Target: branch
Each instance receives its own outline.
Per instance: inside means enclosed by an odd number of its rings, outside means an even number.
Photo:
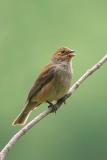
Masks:
[[[28,132],[30,128],[31,128],[35,125],[41,120],[45,117],[52,112],[53,112],[51,105],[49,105],[51,106],[37,116],[31,121],[27,124],[13,136],[10,140],[2,150],[0,153],[0,160],[4,160],[7,154],[21,137]],[[85,79],[87,78],[101,67],[107,60],[107,53],[103,58],[92,67],[85,72],[80,78],[81,79],[78,79],[70,89],[68,93],[61,99],[55,104],[56,109],[59,109],[61,106],[65,101],[67,99],[72,95]]]

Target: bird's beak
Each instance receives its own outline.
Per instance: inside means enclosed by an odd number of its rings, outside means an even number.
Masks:
[[[74,52],[76,51],[72,50],[69,52],[69,57],[72,57],[76,55]]]

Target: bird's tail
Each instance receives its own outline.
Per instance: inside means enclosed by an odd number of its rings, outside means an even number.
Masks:
[[[32,104],[28,102],[24,109],[22,111],[14,121],[12,124],[13,126],[18,125],[24,125],[26,123],[29,116],[33,109],[39,105],[40,104],[35,103],[37,104],[34,103]]]

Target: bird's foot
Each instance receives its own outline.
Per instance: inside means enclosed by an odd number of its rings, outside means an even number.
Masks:
[[[59,99],[57,103],[62,103],[66,104],[66,102],[65,97],[63,97]]]
[[[52,110],[51,112],[52,112],[56,113],[57,109],[56,105],[55,105],[52,103],[48,101],[46,102],[49,104],[48,108],[50,108],[51,106]]]

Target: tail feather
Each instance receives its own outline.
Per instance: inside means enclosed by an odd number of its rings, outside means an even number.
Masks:
[[[20,125],[24,125],[26,123],[29,116],[33,109],[39,105],[37,104],[36,104],[32,103],[34,104],[28,103],[22,111],[14,121],[12,124],[14,126],[19,124]]]

